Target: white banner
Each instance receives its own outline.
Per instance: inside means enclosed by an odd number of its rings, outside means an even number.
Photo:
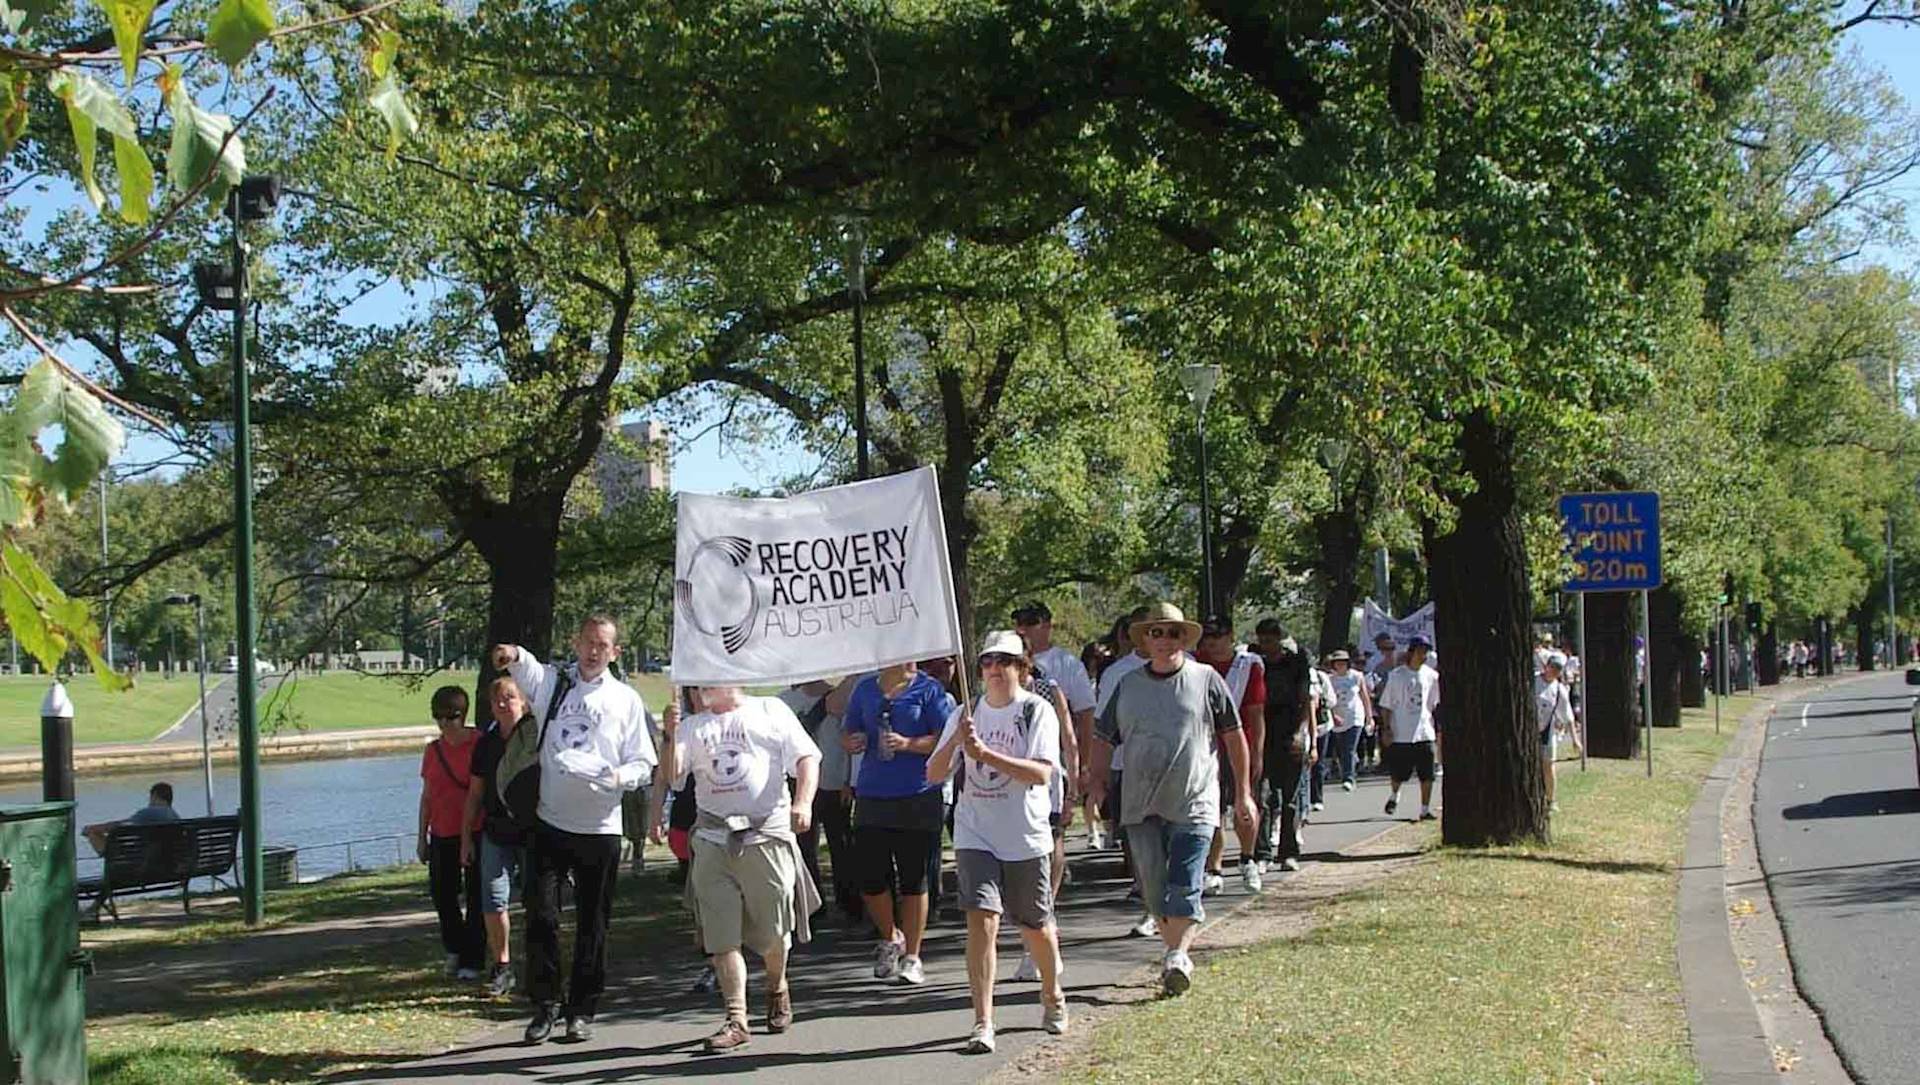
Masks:
[[[678,500],[674,634],[670,674],[677,685],[727,685],[790,683],[869,670],[890,664],[959,654],[959,642],[939,495],[933,469],[924,469],[773,500],[680,493]]]
[[[1362,627],[1362,647],[1367,657],[1366,665],[1370,670],[1379,654],[1374,646],[1377,638],[1383,632],[1392,638],[1398,652],[1404,652],[1409,641],[1415,636],[1420,636],[1430,644],[1435,644],[1434,604],[1430,602],[1411,614],[1399,619],[1394,618],[1370,599],[1365,605]]]

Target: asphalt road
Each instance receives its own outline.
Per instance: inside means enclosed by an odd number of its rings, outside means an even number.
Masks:
[[[214,744],[218,745],[233,732],[238,715],[237,688],[234,675],[226,673],[209,673],[206,696],[208,719],[212,727]],[[159,744],[200,742],[201,718],[198,700],[171,727],[150,741]],[[289,675],[283,673],[261,675],[256,687],[256,702],[268,698]]]
[[[1769,726],[1753,808],[1758,846],[1773,903],[1785,932],[1797,986],[1822,1017],[1837,1050],[1856,1080],[1867,1085],[1909,1085],[1920,1080],[1920,909],[1920,790],[1910,716],[1913,694],[1898,674],[1780,704]]]
[[[796,1023],[788,1034],[769,1037],[761,1028],[765,1000],[757,965],[750,976],[748,994],[754,1037],[750,1046],[723,1057],[698,1054],[699,1041],[721,1023],[718,998],[687,994],[695,969],[692,948],[665,961],[613,961],[594,1042],[576,1046],[553,1043],[530,1049],[519,1042],[524,1019],[478,1036],[473,1043],[439,1057],[365,1072],[351,1081],[470,1083],[730,1080],[753,1071],[773,1071],[780,1082],[840,1085],[862,1080],[937,1085],[978,1081],[1040,1038],[1037,984],[1000,983],[995,994],[1000,1047],[992,1057],[960,1054],[972,1020],[965,976],[964,925],[948,918],[929,931],[924,950],[927,984],[918,989],[887,985],[871,977],[871,941],[829,933],[795,952],[790,969]],[[1123,900],[1126,887],[1116,853],[1081,853],[1071,859],[1076,874],[1059,907],[1069,1003],[1077,1011],[1100,999],[1102,991],[1160,955],[1160,943],[1126,937],[1139,909]],[[1372,777],[1351,794],[1330,788],[1327,807],[1306,830],[1307,872],[1336,853],[1393,826],[1383,814],[1385,780]],[[1225,895],[1208,908],[1232,907],[1244,897],[1230,860]],[[999,975],[1010,978],[1020,954],[1009,936],[1001,944]],[[1069,843],[1084,849],[1085,835],[1076,824]]]

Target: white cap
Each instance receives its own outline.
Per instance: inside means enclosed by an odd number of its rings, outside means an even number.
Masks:
[[[42,718],[62,718],[70,720],[74,718],[74,707],[63,684],[56,679],[51,685],[42,703],[40,714]]]
[[[988,633],[984,639],[976,658],[991,654],[1002,654],[1016,657],[1025,658],[1026,654],[1025,643],[1018,633],[1011,630],[996,630]]]
[[[1564,670],[1567,663],[1567,657],[1563,654],[1557,651],[1548,653],[1543,662],[1556,668]]]

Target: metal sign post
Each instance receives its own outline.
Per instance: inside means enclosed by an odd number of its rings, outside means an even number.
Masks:
[[[1652,644],[1650,639],[1648,593],[1643,589],[1640,593],[1641,599],[1640,622],[1640,637],[1645,655],[1645,660],[1641,676],[1642,707],[1647,759],[1647,773],[1650,778],[1653,774],[1653,730],[1651,684]]]
[[[1577,648],[1581,665],[1578,679],[1581,704],[1581,712],[1578,720],[1581,769],[1584,773],[1588,767],[1587,732],[1586,722],[1589,710],[1587,696],[1587,655],[1584,593],[1575,593],[1578,625],[1577,634]]]
[[[1582,702],[1586,713],[1584,593],[1636,591],[1641,594],[1640,638],[1646,657],[1640,693],[1646,735],[1648,776],[1653,774],[1651,677],[1652,649],[1648,616],[1648,593],[1662,584],[1659,494],[1651,492],[1570,493],[1559,497],[1558,506],[1574,571],[1562,590],[1581,594]],[[1582,743],[1582,763],[1585,768],[1586,744]]]

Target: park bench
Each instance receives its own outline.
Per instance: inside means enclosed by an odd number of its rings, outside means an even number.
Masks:
[[[101,874],[78,880],[77,887],[81,902],[90,902],[90,917],[97,920],[102,911],[119,919],[114,903],[115,895],[179,887],[183,911],[190,913],[189,884],[196,877],[224,878],[233,875],[240,829],[238,816],[229,815],[144,824],[121,823],[108,830]]]

